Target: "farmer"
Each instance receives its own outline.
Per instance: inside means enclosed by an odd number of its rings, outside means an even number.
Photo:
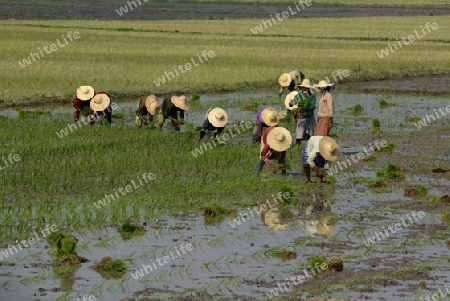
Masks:
[[[110,125],[112,124],[112,117],[111,98],[109,94],[105,92],[99,92],[91,99],[90,103],[90,107],[91,109],[89,113],[90,115],[90,121],[91,125],[94,123],[95,119],[96,119],[101,122],[102,118],[105,117]]]
[[[156,111],[159,110],[160,105],[158,100],[155,95],[151,94],[153,95],[147,96],[142,96],[139,98],[138,105],[136,112],[136,126],[141,128],[142,124],[147,125],[154,120],[154,116],[156,116]]]
[[[90,114],[89,110],[90,106],[90,101],[94,96],[95,92],[93,87],[89,86],[81,86],[77,89],[75,98],[73,101],[73,107],[75,108],[74,115],[74,122],[78,122],[81,112],[84,116],[88,116]]]
[[[199,143],[205,135],[209,136],[211,140],[215,140],[218,135],[223,131],[225,126],[228,122],[228,116],[224,109],[218,108],[213,108],[207,112],[207,117],[204,122],[197,141]]]
[[[334,83],[329,83],[325,80],[320,80],[318,84],[313,86],[320,89],[320,94],[318,113],[318,121],[316,126],[315,135],[322,136],[329,136],[330,128],[331,130],[333,120],[334,112],[333,99],[330,90]]]
[[[320,179],[323,183],[323,179],[326,174],[324,168],[326,161],[333,162],[337,160],[339,152],[339,147],[333,138],[326,136],[312,136],[306,143],[305,147],[302,153],[302,157],[303,171],[305,175],[307,183],[311,183],[310,175],[311,173],[311,167],[316,173],[317,177],[316,182]]]
[[[161,130],[164,124],[165,119],[170,119],[171,122],[176,131],[180,131],[180,124],[184,124],[184,111],[188,111],[189,109],[185,95],[179,96],[173,96],[170,98],[164,98],[162,105],[159,111],[159,119],[158,126]]]
[[[275,126],[277,125],[279,121],[279,117],[278,113],[275,109],[271,107],[267,107],[262,109],[257,112],[257,115],[255,125],[252,136],[253,136],[253,143],[257,143],[261,141],[261,136],[264,128]]]
[[[314,111],[316,106],[316,95],[310,91],[312,87],[309,79],[304,79],[300,85],[299,83],[300,92],[294,95],[294,97],[287,95],[285,102],[286,107],[291,110],[292,109],[297,108],[299,114],[299,118],[305,120],[300,120],[296,119],[297,126],[296,137],[296,143],[301,143],[301,139],[307,141],[312,136],[314,136],[314,132],[316,124],[316,120],[314,115]]]
[[[292,137],[290,132],[286,129],[282,127],[275,127],[271,126],[266,129],[263,134],[261,145],[260,158],[257,165],[257,172],[258,174],[262,171],[264,164],[268,164],[272,170],[273,173],[276,173],[277,169],[269,159],[277,159],[278,163],[278,168],[281,168],[283,174],[287,173],[286,172],[286,151],[291,145],[292,141]]]
[[[290,93],[288,94],[294,93],[294,91],[297,91],[297,87],[302,81],[305,77],[303,73],[300,71],[292,71],[289,73],[284,73],[280,76],[278,81],[280,86],[280,89],[278,95],[280,98],[282,94],[285,87],[286,88],[288,89]],[[291,111],[292,110],[287,109],[286,114],[286,121],[290,123]],[[292,113],[296,114],[296,112],[295,108]]]

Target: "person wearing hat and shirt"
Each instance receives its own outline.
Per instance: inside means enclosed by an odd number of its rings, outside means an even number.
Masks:
[[[228,116],[224,109],[218,108],[213,108],[207,112],[207,117],[204,122],[197,141],[199,143],[206,134],[213,140],[223,131],[225,126],[228,122]]]
[[[320,89],[320,94],[318,113],[318,119],[315,134],[321,136],[329,136],[329,134],[332,124],[334,113],[333,99],[330,90],[334,83],[329,83],[325,80],[320,80],[318,84],[313,86]]]
[[[261,145],[260,158],[257,165],[257,172],[258,174],[263,170],[264,164],[268,164],[272,170],[273,173],[276,173],[277,169],[269,159],[277,159],[279,167],[284,175],[286,172],[286,150],[291,146],[292,142],[292,137],[290,132],[286,129],[282,127],[275,127],[271,126],[266,129],[263,134]]]
[[[155,95],[151,94],[153,95],[147,96],[142,96],[139,98],[138,105],[136,112],[136,126],[141,128],[142,124],[147,125],[154,120],[154,116],[156,115],[156,111],[159,110],[160,105]],[[144,116],[144,115],[148,117],[148,121]]]
[[[252,136],[253,138],[253,142],[256,143],[260,142],[263,130],[263,128],[271,127],[272,126],[276,126],[279,122],[279,117],[278,113],[275,109],[271,107],[261,109],[257,112],[257,116]]]
[[[280,98],[282,94],[285,87],[286,88],[287,88],[290,93],[293,93],[297,91],[297,86],[302,82],[305,77],[305,75],[300,71],[295,71],[295,70],[288,73],[284,73],[280,76],[278,81],[280,86],[280,89],[278,95]],[[291,109],[287,109],[286,112],[286,122],[290,122],[291,113]],[[295,108],[293,112],[295,117],[296,110]]]
[[[99,92],[91,99],[90,104],[91,112],[90,110],[91,124],[95,123],[94,122],[94,117],[98,117],[97,118],[105,116],[107,120],[110,125],[112,124],[112,117],[111,98],[109,94],[105,92]]]
[[[325,175],[324,168],[326,161],[333,162],[337,160],[339,152],[339,146],[333,138],[326,136],[312,136],[307,142],[303,151],[302,156],[303,171],[305,175],[307,183],[311,183],[310,173],[311,175],[311,168],[315,170],[317,175],[316,181],[320,179],[321,183]]]
[[[299,86],[301,91],[298,93],[288,95],[285,100],[285,106],[289,109],[297,108],[300,114],[300,118],[305,119],[303,120],[297,121],[297,130],[296,137],[297,143],[299,143],[303,140],[309,140],[309,138],[315,134],[316,120],[314,115],[314,111],[316,106],[316,95],[310,91],[312,87],[309,79],[304,79]]]
[[[180,131],[180,124],[184,124],[184,111],[188,111],[189,107],[186,98],[183,94],[182,96],[173,96],[170,98],[164,98],[161,108],[160,106],[158,126],[161,130],[164,124],[165,119],[170,119],[176,131]]]
[[[78,122],[81,113],[86,116],[90,115],[91,114],[89,110],[90,108],[90,101],[94,96],[95,92],[92,86],[81,86],[77,89],[75,98],[73,101],[73,106],[75,110],[74,113],[74,122]]]

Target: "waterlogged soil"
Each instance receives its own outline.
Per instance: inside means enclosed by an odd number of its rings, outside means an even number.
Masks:
[[[437,115],[435,110],[448,106],[448,99],[436,97],[372,94],[351,94],[334,91],[336,111],[336,127],[331,131],[343,151],[339,161],[352,163],[335,174],[336,184],[309,184],[308,194],[294,194],[289,206],[282,208],[276,204],[279,199],[272,195],[255,202],[256,207],[243,207],[236,201],[237,216],[206,224],[202,212],[181,213],[173,216],[162,216],[154,220],[145,221],[146,234],[124,242],[115,227],[92,230],[80,229],[79,233],[73,233],[78,239],[78,254],[90,259],[73,271],[58,272],[53,264],[53,259],[45,243],[38,243],[2,262],[0,278],[0,300],[76,300],[92,295],[98,300],[243,300],[268,300],[270,296],[277,300],[299,300],[304,298],[329,297],[359,300],[417,300],[420,286],[423,299],[440,291],[446,292],[450,273],[449,250],[450,226],[441,220],[442,213],[450,211],[450,204],[433,201],[433,195],[449,194],[450,188],[450,172],[436,173],[431,170],[437,167],[450,170],[450,113]],[[130,270],[125,276],[119,279],[107,279],[90,268],[105,255],[124,259]],[[386,170],[388,164],[400,165],[404,170],[404,179],[383,179],[388,186],[379,188],[367,188],[370,181],[377,180],[376,171]],[[307,263],[313,253],[329,259],[339,257],[343,262],[343,271],[324,271],[310,268]],[[393,152],[373,152],[376,161],[352,161],[351,156],[367,149],[378,141],[395,145]],[[294,146],[287,152],[292,167],[286,176],[298,179],[299,188],[305,184],[300,165],[301,147]],[[231,105],[229,109],[232,123],[242,120],[253,120],[255,112]],[[429,190],[425,196],[404,197],[404,188],[422,185]],[[133,125],[132,101],[122,106],[127,118],[116,122],[118,126]],[[202,95],[202,101],[233,100],[237,94]],[[204,117],[204,110],[195,110],[185,118],[199,126]],[[297,256],[289,261],[275,256],[274,248],[295,252]],[[406,117],[426,118],[427,114],[436,116],[419,128]],[[363,107],[361,115],[352,115],[347,109],[360,103]],[[271,175],[266,167],[260,179],[270,185]],[[380,119],[380,130],[372,131],[372,118]],[[229,143],[247,143],[252,138],[246,137],[246,142],[233,138]],[[181,251],[180,245],[192,244],[192,250]],[[380,108],[380,100],[386,100],[391,106]],[[58,111],[58,115],[70,114],[71,108],[66,111]],[[162,261],[163,256],[169,256],[167,263]],[[248,98],[259,97],[249,93]]]

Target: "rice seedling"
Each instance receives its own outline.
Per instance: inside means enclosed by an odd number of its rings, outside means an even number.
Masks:
[[[144,227],[143,226],[139,226],[133,225],[129,223],[125,223],[120,227],[119,227],[118,231],[124,240],[131,239],[132,237],[139,236],[143,236],[146,231]]]
[[[388,163],[387,168],[385,171],[381,170],[376,172],[377,177],[381,178],[394,179],[402,179],[405,177],[404,168],[398,165],[389,164]]]
[[[381,146],[379,150],[375,150],[381,152],[385,152],[392,153],[395,148],[395,145],[392,143],[388,143],[386,146],[382,147]]]
[[[443,212],[441,216],[441,221],[446,222],[444,223],[450,224],[450,212]]]
[[[126,265],[124,261],[120,259],[113,259],[109,256],[106,256],[102,258],[100,262],[96,263],[92,268],[99,273],[105,278],[108,279],[112,279],[110,278],[116,279],[121,278],[128,270]]]
[[[352,107],[346,109],[348,110],[350,115],[354,115],[355,116],[361,115],[364,110],[365,109],[361,106],[363,105],[358,104]]]
[[[223,208],[220,204],[216,202],[212,202],[205,206],[204,213],[205,222],[210,223],[214,222],[218,222],[222,220],[226,217],[230,217],[235,216],[237,212],[237,208]]]
[[[417,116],[406,116],[405,118],[405,122],[417,122],[421,120],[421,118]]]
[[[79,264],[79,263],[87,261],[87,259],[78,255],[75,250],[78,240],[74,236],[70,236],[58,231],[51,233],[47,238],[51,246],[55,249],[53,253],[56,256],[58,263]]]

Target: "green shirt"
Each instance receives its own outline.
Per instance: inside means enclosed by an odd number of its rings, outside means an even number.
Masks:
[[[316,96],[313,92],[307,96],[304,95],[303,91],[300,91],[293,99],[294,103],[297,103],[298,109],[303,117],[313,117],[316,104]]]

